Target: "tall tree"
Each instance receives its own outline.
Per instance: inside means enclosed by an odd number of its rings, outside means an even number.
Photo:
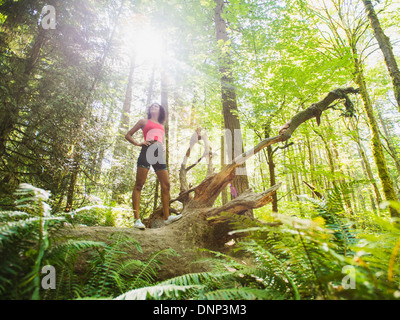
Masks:
[[[349,129],[351,132],[351,136],[357,145],[357,150],[362,162],[362,167],[365,172],[366,176],[371,182],[375,195],[375,199],[377,204],[381,203],[382,202],[382,198],[376,182],[372,171],[370,163],[363,146],[360,137],[359,123],[357,122],[356,124],[355,120],[351,120],[349,125]]]
[[[388,169],[383,147],[380,138],[380,130],[374,112],[365,77],[364,71],[363,58],[359,51],[359,47],[363,45],[366,29],[366,22],[363,18],[356,14],[357,8],[351,8],[349,4],[341,0],[331,0],[332,4],[335,9],[335,14],[330,10],[325,2],[321,10],[324,14],[319,16],[325,21],[326,25],[330,30],[334,38],[328,41],[335,51],[341,55],[345,54],[350,57],[353,64],[352,72],[353,76],[353,80],[359,88],[365,114],[366,114],[371,132],[371,145],[373,155],[385,196],[387,201],[396,201],[397,197],[393,186],[393,182]],[[390,208],[392,216],[397,216],[400,214],[395,209]],[[353,20],[350,24],[351,18]]]
[[[127,191],[126,185],[125,181],[129,181],[126,175],[130,176],[131,172],[125,168],[127,156],[127,145],[124,137],[129,128],[129,117],[131,110],[133,87],[133,78],[136,65],[136,56],[134,52],[130,59],[130,65],[128,78],[124,101],[117,135],[113,153],[113,163],[115,164],[112,169],[111,175],[113,180],[112,185],[112,196],[113,200],[119,201],[119,196]]]
[[[373,154],[378,171],[379,176],[381,181],[386,200],[389,201],[398,201],[397,196],[394,190],[393,183],[388,169],[383,147],[380,138],[380,133],[377,121],[373,109],[367,86],[363,72],[363,68],[359,59],[356,48],[352,48],[355,70],[355,82],[359,86],[365,112],[366,112],[372,134],[371,139]],[[396,216],[400,215],[398,212],[391,207],[390,209],[392,216]]]
[[[227,143],[228,151],[228,157],[232,159],[243,152],[243,145],[241,129],[238,113],[237,99],[234,78],[232,68],[233,61],[232,60],[229,52],[230,48],[227,30],[226,27],[226,22],[223,18],[224,6],[224,0],[215,0],[214,19],[216,33],[216,37],[219,54],[218,58],[221,81],[221,89],[222,109],[224,121],[224,127],[227,133],[231,137],[225,136],[225,142]],[[246,167],[244,163],[239,169],[243,169],[240,175],[235,175],[235,179],[233,181],[233,187],[241,194],[249,188],[249,184],[247,174],[242,174]]]
[[[397,171],[397,176],[400,177],[400,161],[399,157],[400,155],[393,142],[386,123],[385,124],[385,119],[383,119],[382,113],[378,108],[377,110],[377,114],[378,118],[383,130],[382,135],[383,139],[386,141],[388,152],[394,161],[395,166]]]
[[[385,35],[384,31],[382,27],[371,0],[363,0],[366,12],[375,37],[383,54],[385,62],[391,78],[393,86],[395,98],[396,99],[399,112],[400,112],[400,71],[394,54],[392,45],[389,37]]]
[[[165,135],[164,140],[165,138],[166,152],[166,157],[167,167],[169,164],[169,115],[169,89],[168,66],[168,58],[167,54],[168,46],[168,41],[166,37],[163,37],[162,43],[163,53],[161,59],[161,104],[165,109],[167,115],[166,120],[164,125],[165,129]]]

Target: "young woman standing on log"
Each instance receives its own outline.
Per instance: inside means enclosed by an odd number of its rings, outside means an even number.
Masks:
[[[176,221],[183,216],[177,215],[173,216],[169,215],[170,186],[168,170],[164,154],[164,142],[165,130],[163,124],[166,119],[166,113],[164,107],[154,102],[147,110],[147,119],[142,119],[127,133],[125,137],[129,142],[135,146],[139,146],[142,148],[137,162],[137,170],[135,186],[132,195],[132,201],[135,220],[134,228],[145,229],[145,225],[141,222],[139,214],[141,192],[151,166],[152,166],[160,182],[161,190],[161,198],[163,210],[163,217],[166,225]],[[133,135],[141,129],[143,131],[144,141],[139,143],[133,139]]]

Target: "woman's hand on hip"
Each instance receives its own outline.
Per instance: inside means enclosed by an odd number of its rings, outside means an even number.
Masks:
[[[152,143],[148,141],[146,141],[139,143],[138,146],[150,146]]]

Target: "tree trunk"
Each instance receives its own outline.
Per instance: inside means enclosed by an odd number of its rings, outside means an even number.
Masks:
[[[288,175],[286,163],[287,159],[287,153],[288,155],[287,149],[284,150],[283,163],[284,170],[286,177],[286,191],[288,199],[288,201],[292,202],[292,190],[293,188],[291,186],[289,174]]]
[[[72,208],[74,196],[75,188],[77,181],[79,173],[79,169],[80,163],[79,156],[73,156],[73,160],[72,171],[70,175],[70,179],[69,184],[67,195],[67,201],[65,210],[66,212],[70,212]]]
[[[378,205],[382,202],[382,198],[376,182],[372,171],[371,166],[367,157],[359,135],[359,130],[357,126],[351,121],[352,130],[356,131],[356,135],[353,138],[353,139],[357,145],[357,150],[362,162],[362,166],[365,171],[367,177],[371,182],[375,194],[375,198]],[[374,207],[374,202],[373,205]]]
[[[222,17],[224,4],[224,0],[215,0],[216,5],[214,19],[215,24],[217,45],[219,49],[219,69],[221,76],[221,94],[224,122],[226,133],[225,140],[227,149],[228,161],[232,159],[243,152],[243,145],[242,136],[240,128],[240,122],[237,114],[238,110],[236,94],[232,72],[232,61],[229,55],[228,34],[227,36],[226,23]],[[241,174],[234,174],[233,186],[238,192],[240,194],[248,189],[249,185],[246,170],[245,164],[242,164],[239,168]]]
[[[365,158],[365,154],[362,154],[363,150],[361,149],[361,145],[357,144],[357,148],[358,154],[361,160],[361,163],[363,171],[365,177],[370,180],[374,190],[375,196],[375,200],[372,194],[370,194],[371,205],[374,212],[378,213],[379,203],[381,203],[381,197],[375,181],[372,174],[372,171],[368,171],[367,166],[369,166],[369,170],[371,170],[369,163]]]
[[[129,117],[131,110],[133,87],[133,77],[136,64],[136,58],[133,53],[131,59],[126,91],[120,120],[119,129],[114,146],[113,155],[113,166],[111,175],[113,183],[112,184],[112,200],[119,202],[121,201],[120,196],[129,190],[126,189],[128,187],[124,181],[128,181],[131,179],[123,179],[132,173],[127,171],[125,167],[126,166],[121,163],[126,162],[128,150],[124,136],[129,129]]]
[[[312,146],[308,134],[306,137],[306,145],[308,153],[308,158],[310,166],[310,180],[313,185],[316,185],[315,174],[315,167],[313,154],[312,150]]]
[[[393,187],[393,182],[389,174],[382,144],[380,138],[380,134],[378,125],[372,108],[372,104],[368,93],[365,80],[363,75],[361,63],[359,62],[357,53],[355,48],[353,48],[353,56],[355,68],[355,81],[359,87],[365,112],[366,112],[369,124],[372,134],[371,141],[373,154],[385,196],[387,201],[396,201],[398,200]],[[394,208],[390,207],[391,216],[400,216],[400,214]]]
[[[167,51],[167,38],[164,36],[162,43],[162,51],[164,52],[161,59],[161,104],[164,108],[166,112],[166,122],[164,123],[165,133],[165,137],[166,157],[166,161],[168,167],[169,165],[169,131],[168,108],[169,110],[168,102],[169,104],[168,97],[168,91],[169,87],[168,78],[168,65],[166,53]]]
[[[151,76],[147,93],[146,106],[150,106],[152,103],[154,89],[155,75],[155,65],[154,63],[152,68],[151,75]],[[154,211],[158,208],[160,189],[160,183],[158,179],[156,179],[156,182],[153,206],[153,211]]]
[[[148,89],[146,102],[146,106],[149,106],[152,102],[154,89],[155,73],[155,63],[152,68],[151,75],[151,76]]]
[[[335,163],[333,154],[330,146],[328,141],[324,134],[318,130],[313,128],[313,131],[320,137],[323,142],[328,160],[328,162],[331,174],[332,174],[332,179],[331,181],[334,188],[337,184],[336,185],[335,172]]]
[[[165,257],[159,258],[163,263],[164,267],[157,272],[157,280],[162,280],[189,273],[196,272],[208,271],[210,267],[207,263],[192,263],[203,256],[199,249],[206,249],[223,252],[227,249],[226,243],[235,237],[229,234],[232,229],[231,225],[220,222],[229,219],[228,213],[232,216],[239,212],[263,206],[267,204],[271,200],[271,196],[277,189],[279,185],[263,193],[259,194],[255,194],[250,191],[244,193],[226,205],[219,208],[210,208],[198,206],[199,202],[193,202],[182,211],[183,218],[171,225],[162,228],[146,229],[144,232],[136,229],[101,227],[85,227],[66,229],[65,234],[67,238],[69,237],[81,239],[88,239],[96,241],[107,241],[111,234],[117,231],[131,238],[138,240],[144,253],[140,254],[134,247],[123,248],[128,253],[126,257],[145,260],[153,253],[164,249],[173,248],[180,256]],[[222,212],[225,212],[223,218],[210,221],[209,218],[214,217]]]
[[[385,121],[382,116],[381,112],[377,109],[377,115],[383,129],[383,138],[386,140],[390,155],[394,161],[397,172],[397,176],[400,177],[400,161],[397,150],[396,149],[393,144],[393,141],[386,124]]]
[[[276,185],[275,165],[274,160],[274,153],[272,147],[273,146],[268,146],[267,149],[267,160],[269,172],[270,184],[271,187],[275,185]],[[276,213],[278,213],[278,198],[276,193],[275,192],[272,196],[272,211]],[[270,138],[270,128],[266,126],[265,131],[265,137],[266,139]]]
[[[222,170],[224,168],[226,164],[225,159],[225,138],[224,134],[221,134],[220,140],[221,144],[221,166]],[[225,205],[228,201],[228,193],[226,188],[222,190],[221,196],[222,204]],[[224,132],[224,126],[222,126],[222,132]]]
[[[400,111],[400,71],[394,55],[392,46],[389,38],[385,34],[381,26],[380,22],[376,13],[373,6],[372,1],[368,0],[363,0],[366,12],[375,37],[383,54],[385,62],[391,78],[393,86],[395,98],[397,102],[399,113]]]

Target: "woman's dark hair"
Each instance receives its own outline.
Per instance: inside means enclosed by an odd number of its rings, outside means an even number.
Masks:
[[[163,125],[166,120],[166,113],[165,108],[161,105],[157,103],[154,103],[150,105],[147,110],[148,119],[150,119],[151,118],[150,107],[154,105],[158,105],[159,107],[159,113],[158,122]]]

